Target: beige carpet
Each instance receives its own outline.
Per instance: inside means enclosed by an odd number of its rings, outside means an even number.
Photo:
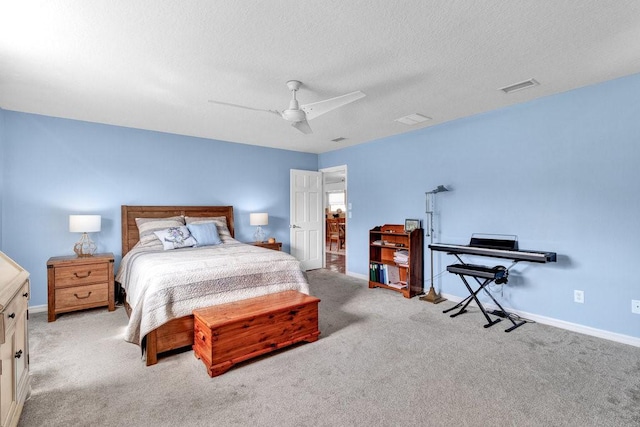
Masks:
[[[46,323],[46,312],[30,316],[32,392],[22,414],[20,426],[435,426],[640,426],[640,349],[539,324],[528,324],[506,334],[504,322],[486,330],[477,308],[454,319],[441,312],[452,303],[446,302],[437,306],[381,289],[367,289],[365,281],[321,270],[308,273],[313,294],[320,297],[320,338],[316,343],[302,344],[243,364],[218,377],[209,379],[203,364],[188,351],[162,359],[157,366],[145,367],[138,347],[121,339],[127,319],[122,307],[113,312],[100,309],[61,315],[55,323]]]

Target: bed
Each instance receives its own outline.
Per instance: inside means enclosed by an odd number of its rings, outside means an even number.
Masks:
[[[305,274],[297,260],[289,254],[235,241],[233,206],[123,206],[121,208],[122,220],[122,261],[116,278],[125,293],[125,307],[130,320],[124,336],[126,340],[141,345],[147,366],[157,363],[159,354],[193,345],[193,309],[289,290],[295,290],[308,294],[309,290]],[[143,247],[149,236],[143,231],[142,242],[136,219],[145,218],[151,221],[181,216],[193,224],[214,218],[224,218],[227,230],[220,233],[222,244],[202,247],[167,250]]]

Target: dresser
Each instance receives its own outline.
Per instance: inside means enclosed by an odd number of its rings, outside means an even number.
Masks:
[[[114,284],[114,257],[112,253],[104,253],[87,257],[67,256],[51,257],[47,263],[48,287],[48,322],[55,321],[57,314],[97,307],[107,306],[109,311],[115,310]]]
[[[29,273],[0,251],[0,426],[16,426],[29,390],[28,312],[28,302],[30,294]]]

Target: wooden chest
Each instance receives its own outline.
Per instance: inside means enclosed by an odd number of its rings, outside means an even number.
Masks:
[[[317,340],[320,333],[318,329],[318,305],[320,299],[294,291],[287,291],[215,306],[194,310],[194,342],[193,349],[196,357],[204,362],[211,377],[222,374],[236,364],[249,359],[301,341],[312,342]]]

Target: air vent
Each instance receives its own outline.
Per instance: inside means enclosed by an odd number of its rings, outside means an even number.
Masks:
[[[507,94],[524,89],[539,85],[539,83],[534,79],[530,79],[525,81],[508,86],[499,89],[503,91],[503,92]]]
[[[407,125],[415,125],[424,122],[428,120],[431,120],[431,118],[418,113],[415,113],[393,120]]]
[[[346,139],[345,137],[339,137],[334,139],[330,140],[333,142],[340,142]]]

